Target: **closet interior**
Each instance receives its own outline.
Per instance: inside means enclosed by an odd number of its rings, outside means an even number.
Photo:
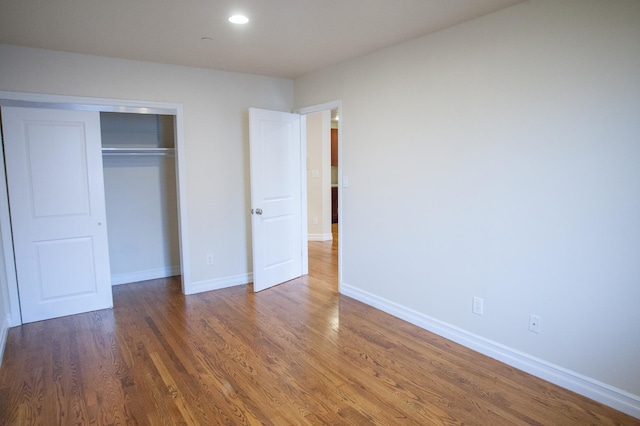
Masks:
[[[105,195],[112,285],[166,277],[180,274],[180,267],[175,156],[175,117],[170,115],[100,112]]]

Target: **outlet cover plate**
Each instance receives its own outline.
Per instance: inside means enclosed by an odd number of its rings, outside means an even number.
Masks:
[[[529,320],[529,330],[535,333],[540,333],[541,329],[541,317],[537,315],[533,314],[531,314]]]
[[[483,315],[483,299],[479,297],[473,297],[473,302],[472,309],[473,313],[479,315]]]

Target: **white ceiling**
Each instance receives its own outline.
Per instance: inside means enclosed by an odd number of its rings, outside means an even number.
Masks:
[[[113,57],[183,65],[290,78],[294,78],[324,67],[458,24],[524,1],[517,0],[0,0],[0,43],[10,44]],[[236,26],[226,21],[230,15],[239,12],[246,14],[252,20],[246,26]]]

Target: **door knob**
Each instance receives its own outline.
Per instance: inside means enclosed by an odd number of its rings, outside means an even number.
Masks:
[[[257,215],[262,215],[263,211],[261,208],[257,208],[255,211]]]

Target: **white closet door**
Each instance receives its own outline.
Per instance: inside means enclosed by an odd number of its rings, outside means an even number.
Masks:
[[[104,195],[100,134],[100,121],[98,112],[2,107],[2,116],[7,176],[22,319],[24,323],[112,307],[112,302]]]

